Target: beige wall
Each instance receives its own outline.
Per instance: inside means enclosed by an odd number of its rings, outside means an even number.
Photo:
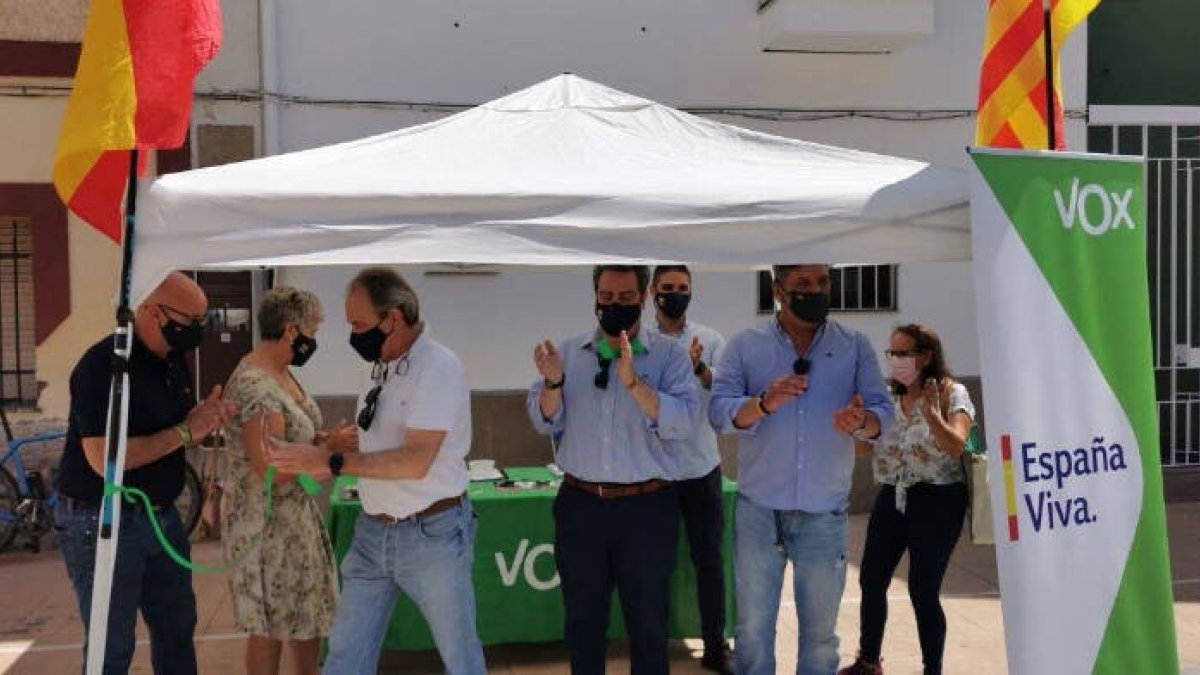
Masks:
[[[68,224],[68,239],[71,281],[71,314],[36,350],[38,378],[48,384],[38,402],[45,416],[65,417],[69,402],[68,379],[75,362],[85,349],[112,329],[115,291],[119,269],[119,249],[114,243],[71,215]],[[38,98],[0,98],[0,161],[0,182],[48,182],[52,180],[53,159],[66,102],[66,97]]]
[[[81,41],[86,23],[88,4],[87,0],[0,0],[0,39],[31,41],[74,42]]]

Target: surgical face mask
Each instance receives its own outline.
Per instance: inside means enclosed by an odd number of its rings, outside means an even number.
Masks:
[[[351,333],[349,340],[350,345],[359,355],[364,360],[370,362],[380,361],[383,346],[389,335],[382,330],[378,324],[374,327],[358,333]]]
[[[664,315],[673,320],[677,320],[684,316],[689,305],[692,296],[689,294],[674,292],[667,293],[657,293],[655,296],[655,302],[658,309],[662,311]]]
[[[906,387],[911,387],[917,380],[919,376],[919,370],[916,363],[916,356],[903,357],[891,356],[889,359],[889,367],[891,378]]]
[[[824,293],[803,293],[793,292],[788,294],[788,307],[795,316],[809,323],[820,324],[824,322],[829,312],[830,297]]]
[[[297,367],[302,367],[311,358],[317,347],[317,342],[315,338],[298,333],[291,345],[293,354],[290,364]]]
[[[605,334],[614,337],[619,336],[621,332],[630,330],[641,318],[642,310],[641,304],[633,305],[626,305],[614,303],[596,305],[596,313],[600,327]]]
[[[170,318],[162,328],[162,333],[165,341],[173,352],[184,352],[193,350],[200,346],[203,340],[205,327],[203,323],[194,323],[186,324],[178,322]]]

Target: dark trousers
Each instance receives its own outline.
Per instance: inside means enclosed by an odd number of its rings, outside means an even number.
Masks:
[[[679,495],[680,507],[689,543],[691,558],[697,574],[699,606],[703,640],[708,651],[725,645],[726,618],[726,597],[722,553],[724,530],[724,500],[722,492],[722,474],[719,466],[704,477],[676,482]]]
[[[967,507],[967,489],[965,484],[937,485],[919,483],[907,489],[907,509],[903,514],[895,509],[895,487],[890,485],[882,486],[870,517],[860,574],[860,586],[862,594],[860,651],[862,658],[872,662],[879,662],[888,609],[887,592],[894,572],[905,550],[909,553],[908,591],[915,612],[925,671],[927,675],[940,675],[946,635],[946,621],[939,597],[942,582],[952,554],[961,532]]]
[[[556,561],[561,580],[565,607],[565,638],[573,675],[603,674],[606,661],[606,635],[614,586],[619,593],[630,647],[632,675],[655,675],[668,673],[668,634],[669,578],[675,565],[679,525],[679,501],[675,488],[633,497],[606,500],[564,484],[554,502]]]
[[[105,675],[123,675],[129,671],[135,648],[135,627],[139,609],[149,630],[153,672],[162,675],[195,675],[197,668],[193,639],[197,616],[190,572],[174,563],[162,550],[146,514],[126,504],[122,510],[117,554],[113,582],[103,671]],[[89,626],[98,526],[98,508],[70,508],[63,499],[55,511],[60,548],[77,597],[85,632]],[[178,512],[173,507],[158,514],[167,538],[182,555],[190,556],[190,547]],[[86,658],[87,643],[85,637],[84,652]]]

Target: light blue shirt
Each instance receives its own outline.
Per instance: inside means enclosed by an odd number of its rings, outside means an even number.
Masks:
[[[717,436],[708,419],[708,412],[711,393],[697,377],[697,385],[700,398],[699,416],[691,435],[686,439],[679,441],[666,441],[669,445],[679,446],[671,452],[676,461],[675,480],[688,480],[706,476],[721,463]],[[725,340],[717,331],[709,327],[688,321],[679,335],[669,335],[663,332],[656,320],[646,331],[659,339],[675,341],[690,356],[690,349],[694,338],[698,338],[702,348],[701,359],[710,369],[715,382],[716,370],[725,348]]]
[[[674,480],[677,448],[664,441],[687,439],[692,432],[699,415],[699,385],[693,373],[689,354],[677,344],[642,331],[640,338],[647,351],[634,356],[634,369],[645,383],[657,391],[659,399],[659,416],[656,422],[645,415],[619,378],[615,361],[609,365],[609,382],[606,390],[595,387],[594,379],[599,369],[594,332],[567,339],[557,347],[563,359],[565,375],[562,406],[552,419],[546,419],[541,412],[539,398],[544,385],[540,377],[532,384],[527,397],[527,411],[538,433],[559,436],[556,463],[565,472],[585,481],[611,483],[632,483],[655,479]]]
[[[709,419],[719,431],[739,433],[738,487],[741,493],[759,505],[776,510],[796,510],[814,513],[842,511],[846,508],[855,458],[851,439],[835,430],[834,413],[849,404],[855,394],[862,394],[865,407],[876,415],[885,430],[893,424],[894,411],[869,339],[857,332],[830,320],[822,327],[807,355],[811,362],[808,391],[747,429],[737,429],[732,421],[740,408],[769,387],[773,380],[791,374],[797,352],[776,318],[735,335],[730,341],[713,384]]]

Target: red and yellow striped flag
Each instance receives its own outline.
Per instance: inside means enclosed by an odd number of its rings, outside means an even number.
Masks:
[[[187,135],[194,79],[219,50],[221,39],[220,0],[93,0],[82,51],[60,138],[53,173],[57,192],[69,209],[118,243],[122,237],[121,210],[128,174],[131,149],[179,148]]]
[[[979,146],[1014,148],[1046,148],[1048,141],[1048,123],[1055,124],[1056,149],[1065,149],[1061,79],[1058,56],[1067,38],[1085,19],[1101,0],[1051,0],[1051,24],[1055,87],[1052,112],[1047,109],[1045,23],[1043,0],[990,0],[980,83],[979,104],[975,143]]]

